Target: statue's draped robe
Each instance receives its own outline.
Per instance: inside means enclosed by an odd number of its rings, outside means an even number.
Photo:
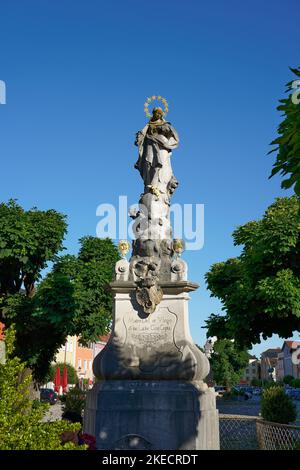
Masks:
[[[179,138],[177,133],[173,126],[168,122],[164,121],[156,121],[156,123],[148,123],[138,134],[139,158],[135,165],[143,178],[145,187],[152,186],[157,189],[162,193],[166,193],[168,184],[172,180],[173,174],[170,158],[172,150],[178,146],[179,142]]]

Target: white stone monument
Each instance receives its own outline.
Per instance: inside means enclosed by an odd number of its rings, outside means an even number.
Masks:
[[[137,133],[136,144],[139,149],[139,157],[136,166],[144,182],[144,190],[139,202],[139,210],[132,214],[136,237],[132,245],[132,255],[129,262],[124,258],[130,244],[122,240],[119,245],[123,258],[115,266],[115,280],[110,285],[114,298],[113,326],[109,342],[94,360],[93,371],[99,381],[88,394],[84,418],[84,431],[96,436],[97,448],[110,450],[119,449],[177,450],[219,449],[219,428],[214,389],[208,387],[204,381],[209,372],[209,361],[193,342],[189,328],[188,310],[189,294],[199,286],[187,280],[187,265],[180,257],[184,247],[181,240],[173,240],[169,215],[170,199],[178,184],[173,174],[171,163],[172,150],[178,146],[179,140],[176,130],[164,118],[167,111],[167,101],[159,97],[151,97],[145,104],[145,110],[150,119],[142,131]],[[153,98],[163,102],[164,109],[157,107],[149,114],[148,107]]]

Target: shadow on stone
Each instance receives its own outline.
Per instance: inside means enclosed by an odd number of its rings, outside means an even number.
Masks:
[[[87,413],[96,413],[94,434],[96,435],[98,449],[151,449],[155,450],[196,449],[217,449],[219,444],[218,437],[218,413],[215,407],[215,394],[213,389],[207,389],[201,384],[178,381],[146,381],[114,380],[96,384],[89,397],[85,417],[86,427],[89,421]]]

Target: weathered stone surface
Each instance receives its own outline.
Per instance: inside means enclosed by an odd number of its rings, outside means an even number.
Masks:
[[[129,277],[129,263],[126,259],[122,259],[118,261],[115,266],[115,279],[121,281],[128,281]]]
[[[175,260],[174,260],[171,265],[171,281],[177,282],[178,281],[186,281],[187,279],[187,263],[181,259],[179,258]]]
[[[178,381],[120,381],[107,381],[96,384],[89,395],[84,418],[84,431],[96,436],[98,449],[117,449],[188,450],[219,449],[218,415],[215,402],[215,394],[212,388],[204,390],[197,382],[189,383]]]
[[[148,316],[136,302],[131,293],[119,293],[115,295],[115,309],[113,331],[107,346],[96,356],[93,366],[94,373],[98,378],[107,379],[180,380],[203,380],[209,372],[209,363],[206,357],[194,344],[189,331],[188,314],[188,303],[189,297],[186,291],[172,295],[166,294],[154,312]]]
[[[135,236],[130,262],[123,260],[116,263],[116,280],[109,285],[114,295],[114,306],[112,332],[108,344],[94,359],[93,368],[95,376],[100,380],[88,394],[84,418],[84,431],[96,436],[98,449],[151,449],[155,450],[200,449],[219,449],[218,413],[216,409],[215,394],[203,381],[209,372],[209,360],[194,344],[189,330],[188,311],[189,292],[197,289],[198,285],[187,280],[187,264],[179,258],[184,248],[182,240],[172,240],[172,230],[169,213],[172,194],[178,185],[171,166],[171,151],[177,147],[179,140],[176,130],[163,117],[163,110],[154,107],[152,119],[137,135],[136,143],[139,148],[139,157],[136,164],[144,183],[144,190],[140,198],[138,210],[130,210]]]

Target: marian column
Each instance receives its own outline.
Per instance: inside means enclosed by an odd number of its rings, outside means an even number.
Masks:
[[[214,389],[208,387],[204,381],[209,372],[209,361],[193,342],[189,329],[188,309],[189,293],[197,289],[198,285],[187,280],[187,264],[180,257],[183,247],[183,240],[173,240],[169,214],[171,198],[179,183],[172,172],[171,159],[172,151],[179,145],[179,137],[173,126],[164,119],[168,109],[166,99],[154,96],[145,102],[145,111],[150,119],[144,128],[136,134],[135,143],[138,147],[138,159],[135,165],[144,183],[144,189],[139,201],[139,209],[129,214],[134,220],[133,228],[136,237],[132,244],[132,255],[128,263],[126,256],[129,246],[128,241],[120,241],[119,247],[123,257],[115,266],[115,280],[109,285],[114,297],[114,316],[111,336],[107,345],[96,357],[93,364],[94,375],[100,380],[89,393],[84,418],[84,431],[96,436],[98,449],[147,449],[151,450],[202,449],[219,449],[219,431]],[[153,99],[159,100],[165,106],[153,108],[152,117],[147,109]]]

